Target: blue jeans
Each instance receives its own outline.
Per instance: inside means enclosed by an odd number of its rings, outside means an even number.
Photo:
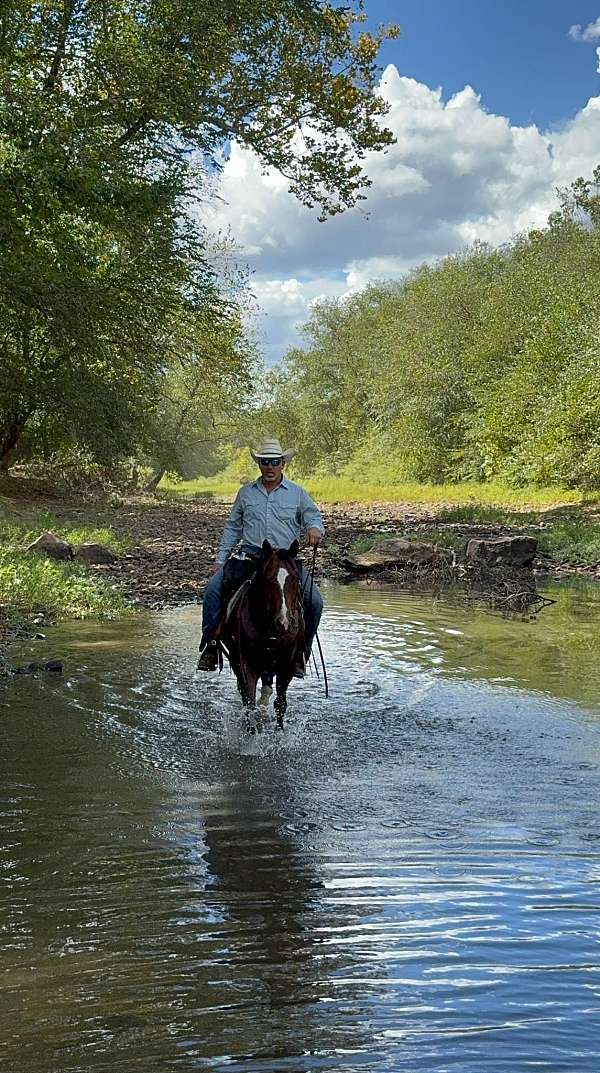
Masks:
[[[224,600],[224,581],[222,568],[209,579],[204,592],[202,621],[203,627],[201,643],[201,648],[210,640],[221,618]],[[303,591],[303,597],[305,624],[305,644],[307,659],[310,654],[315,634],[318,628],[323,608],[323,600],[317,585],[313,582],[311,595],[311,588],[310,575],[306,567],[301,566],[301,587]]]

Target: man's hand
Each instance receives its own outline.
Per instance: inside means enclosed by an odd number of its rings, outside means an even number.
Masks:
[[[223,569],[223,564],[221,563],[215,563],[211,568],[211,576],[213,576],[218,572]]]
[[[313,527],[308,530],[307,535],[307,541],[310,546],[317,546],[321,542],[322,538],[322,533],[315,527]]]

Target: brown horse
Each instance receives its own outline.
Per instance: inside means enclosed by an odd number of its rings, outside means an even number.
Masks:
[[[225,646],[245,707],[253,710],[256,706],[256,692],[258,680],[262,681],[263,689],[269,692],[275,677],[277,725],[281,728],[287,705],[287,691],[298,663],[302,664],[304,649],[304,621],[300,574],[295,558],[300,547],[297,540],[288,548],[276,550],[265,540],[263,544],[263,558],[257,562],[255,572],[243,586],[222,629],[221,639]]]

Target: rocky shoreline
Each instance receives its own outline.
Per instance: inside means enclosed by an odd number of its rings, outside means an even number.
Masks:
[[[112,527],[119,535],[134,534],[137,544],[114,563],[93,568],[116,580],[130,600],[139,605],[156,608],[201,601],[204,586],[209,576],[224,523],[230,508],[229,503],[219,501],[195,502],[146,507],[130,506],[114,513],[109,520]],[[345,581],[353,577],[345,562],[352,548],[358,543],[395,536],[403,536],[416,541],[424,539],[432,540],[431,529],[457,537],[466,546],[470,539],[492,540],[531,531],[536,527],[526,527],[436,522],[435,508],[415,508],[415,504],[334,504],[323,509],[327,535],[317,554],[315,578]],[[532,565],[535,574],[557,578],[577,574],[600,580],[600,564],[557,563],[539,554]],[[400,581],[398,571],[378,570],[376,579],[389,582]],[[306,548],[302,555],[308,564],[311,557]]]

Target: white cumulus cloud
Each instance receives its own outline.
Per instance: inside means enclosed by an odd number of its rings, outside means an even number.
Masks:
[[[545,132],[533,125],[522,127],[487,111],[479,95],[469,85],[445,102],[441,91],[400,75],[392,64],[383,73],[379,90],[390,106],[386,120],[397,140],[384,154],[368,153],[364,164],[372,184],[362,205],[322,224],[288,192],[285,179],[271,169],[264,171],[253,152],[233,143],[218,186],[221,200],[211,211],[211,226],[229,229],[253,272],[252,288],[263,311],[268,360],[276,360],[297,337],[297,330],[318,295],[346,295],[375,279],[399,277],[423,261],[431,261],[478,239],[498,244],[527,227],[542,225],[556,204],[556,187],[567,185],[580,175],[589,175],[600,160],[600,97],[591,98],[570,122],[557,131]]]
[[[600,39],[600,15],[597,19],[590,23],[584,28],[579,24],[575,24],[570,27],[568,34],[570,37],[577,41],[591,42]]]

